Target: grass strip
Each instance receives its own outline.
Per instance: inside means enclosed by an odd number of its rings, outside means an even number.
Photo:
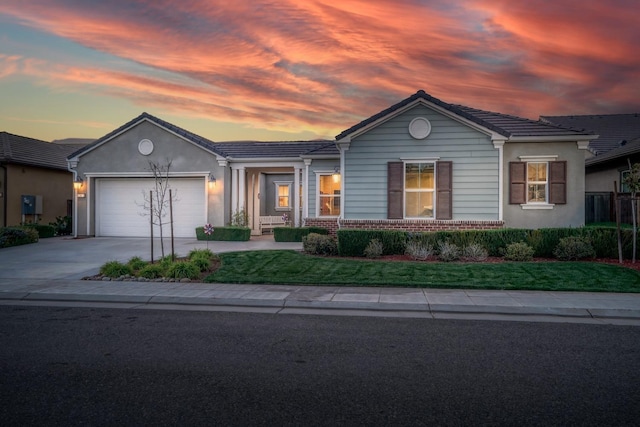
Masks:
[[[620,266],[593,262],[523,262],[477,263],[407,262],[328,258],[307,255],[296,251],[274,250],[220,253],[221,267],[206,278],[206,282],[230,283],[373,286],[387,286],[428,288],[524,290],[573,291],[640,292],[640,272]]]

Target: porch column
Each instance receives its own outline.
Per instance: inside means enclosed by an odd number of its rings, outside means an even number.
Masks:
[[[244,209],[246,213],[247,208],[246,203],[246,172],[245,167],[240,167],[238,170],[238,210]]]
[[[304,164],[305,166],[303,178],[303,209],[302,218],[308,218],[309,213],[309,168],[311,164],[312,160],[310,159],[304,159]]]
[[[294,189],[293,193],[294,199],[294,207],[293,226],[300,226],[300,180],[301,168],[295,165],[294,170]]]
[[[233,165],[231,171],[231,213],[232,215],[237,211],[238,207],[238,171]]]

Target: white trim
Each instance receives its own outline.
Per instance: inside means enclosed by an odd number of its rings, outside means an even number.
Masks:
[[[589,140],[587,141],[593,140],[598,138],[598,135],[553,135],[551,136],[512,136],[509,138],[509,142],[531,142],[535,143],[538,142],[577,142],[578,140],[582,141]]]
[[[425,117],[416,117],[409,123],[408,130],[411,137],[417,140],[421,140],[426,138],[430,135],[432,128],[431,122]]]
[[[526,162],[547,162],[556,161],[558,157],[558,155],[527,155],[525,156],[520,156],[518,157],[521,161]]]
[[[498,168],[499,176],[499,187],[498,212],[498,220],[501,221],[503,220],[504,203],[504,185],[505,187],[504,178],[504,148],[505,140],[494,140],[493,142],[494,148],[498,149],[499,159],[499,170]]]
[[[340,198],[340,215],[320,215],[321,210],[320,201],[320,176],[331,176],[336,172],[333,170],[315,170],[314,173],[316,177],[315,196],[315,218],[340,218],[343,214],[343,198],[342,191],[343,187],[342,180],[343,179],[342,175],[340,176],[341,180],[340,194],[338,195]],[[324,195],[322,196],[334,197],[337,195]]]
[[[586,150],[590,147],[589,146],[590,141],[586,140],[588,141],[578,141],[576,142],[578,147],[578,149],[582,150]]]
[[[292,181],[272,181],[275,186],[275,192],[274,209],[277,211],[291,211],[292,187]],[[288,186],[288,204],[285,208],[278,205],[279,199],[279,194],[278,190],[280,186]]]
[[[541,203],[530,203],[526,204],[520,204],[521,208],[524,210],[550,210],[554,208],[555,204]]]
[[[403,174],[403,219],[436,219],[437,190],[437,168],[436,164],[437,160],[410,160],[408,161],[404,161]],[[406,209],[406,197],[407,193],[406,182],[406,163],[429,163],[433,165],[433,190],[410,191],[408,192],[415,193],[426,193],[430,192],[432,195],[432,214],[430,217],[422,216],[407,216]]]
[[[440,157],[422,157],[424,158],[418,157],[419,158],[413,157],[408,158],[402,157],[398,158],[404,162],[419,162],[417,163],[423,162],[421,163],[430,162],[435,162],[440,160]]]
[[[154,176],[151,171],[147,171],[143,172],[90,172],[83,174],[87,177],[98,178],[133,178],[138,177],[145,178]],[[208,178],[211,172],[209,171],[197,171],[193,172],[169,172],[168,175],[170,177],[202,177]]]

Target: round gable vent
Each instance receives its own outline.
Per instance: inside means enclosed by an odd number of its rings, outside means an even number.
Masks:
[[[141,154],[146,156],[152,153],[154,148],[153,142],[148,139],[144,139],[139,142],[138,146],[138,150]]]
[[[411,136],[415,139],[424,139],[430,134],[431,130],[431,125],[428,119],[421,117],[417,117],[412,120],[409,125],[409,132]]]

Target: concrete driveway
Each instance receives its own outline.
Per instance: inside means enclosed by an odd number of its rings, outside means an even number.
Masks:
[[[38,243],[0,249],[0,279],[77,279],[98,273],[100,266],[110,260],[126,261],[135,256],[148,260],[150,256],[150,241],[145,238],[97,238],[75,239],[67,237],[41,239]],[[223,242],[213,241],[208,243],[191,239],[175,239],[175,250],[178,256],[184,256],[194,248],[208,248],[215,253],[250,250],[287,249],[298,250],[302,248],[302,243],[290,243],[274,242],[273,236],[257,236],[246,242]],[[157,238],[154,244],[154,259],[160,258],[160,243]],[[171,252],[170,239],[165,241],[165,255]]]

